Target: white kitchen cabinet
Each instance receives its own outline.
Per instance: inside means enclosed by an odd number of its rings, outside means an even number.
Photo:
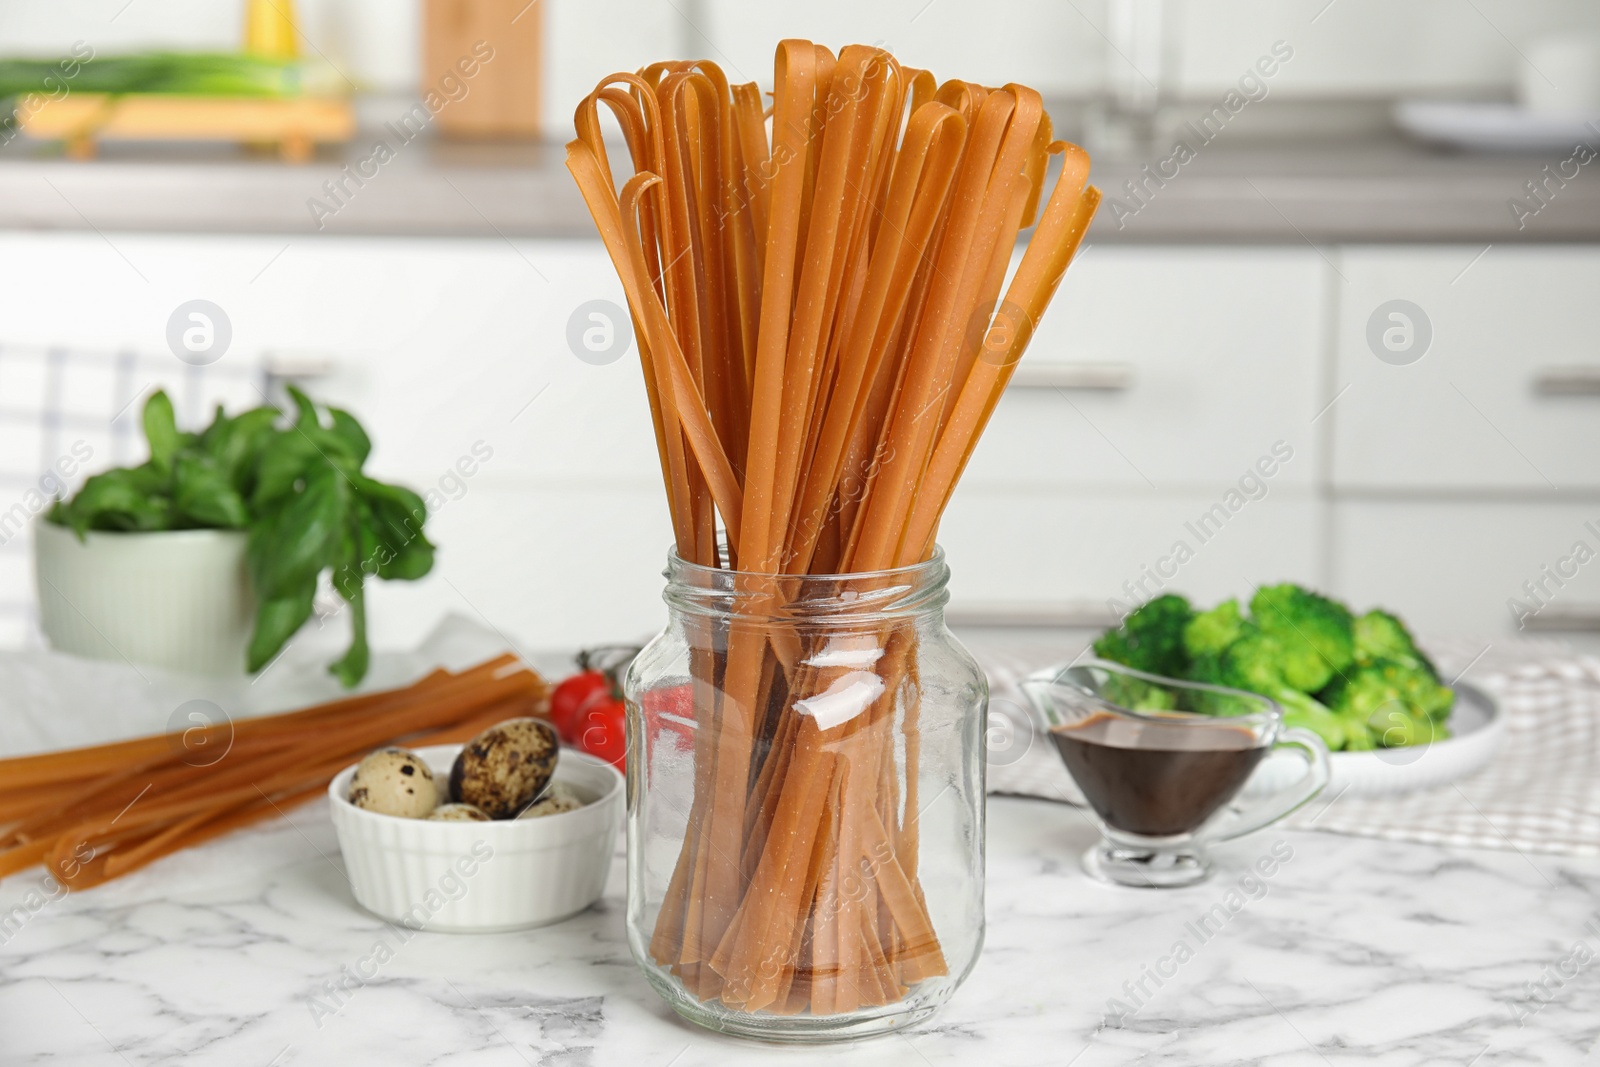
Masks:
[[[1549,492],[1600,487],[1600,276],[1600,248],[1540,246],[1478,248],[1449,246],[1426,248],[1352,248],[1338,252],[1338,328],[1335,388],[1344,392],[1330,414],[1335,431],[1333,481],[1339,488],[1508,489]],[[1378,346],[1394,363],[1378,357],[1368,339],[1368,324],[1376,312],[1396,347],[1404,344],[1408,327],[1414,332],[1410,351],[1388,351],[1379,332]],[[1402,299],[1419,307],[1425,318],[1411,324],[1390,318],[1385,304]],[[1419,345],[1424,320],[1433,336],[1424,353]],[[1552,396],[1544,390],[1563,387],[1583,392]]]
[[[1003,401],[939,532],[951,558],[953,606],[1093,607],[1166,588],[1207,601],[1247,593],[1251,583],[1291,579],[1326,587],[1358,604],[1387,603],[1431,635],[1512,631],[1506,600],[1571,549],[1600,484],[1600,396],[1535,394],[1530,384],[1542,367],[1593,365],[1600,249],[1534,246],[1490,249],[1388,247],[1317,251],[1307,248],[1091,247],[1073,268],[1023,364],[1044,378],[1089,369],[1124,389],[1018,388]],[[119,385],[80,375],[68,383],[78,405],[110,407],[160,381],[181,389],[194,375],[166,350],[166,316],[182,302],[201,297],[221,305],[233,323],[232,347],[210,374],[255,368],[267,353],[328,355],[334,372],[309,384],[314,393],[358,413],[377,442],[370,470],[428,493],[440,506],[429,527],[441,547],[437,571],[421,583],[378,583],[372,592],[374,640],[392,646],[413,643],[447,610],[478,618],[528,649],[643,637],[661,624],[661,569],[670,534],[636,349],[603,366],[577,359],[567,343],[568,319],[588,300],[622,301],[619,284],[598,242],[0,233],[0,290],[8,295],[0,345],[0,408],[37,406],[39,385],[15,346],[136,352],[171,370]],[[1435,334],[1425,357],[1407,366],[1379,361],[1364,340],[1370,311],[1388,299],[1409,299],[1426,310]],[[21,641],[31,595],[25,538],[0,547],[0,642]],[[21,474],[1,487],[16,501],[43,457],[43,423],[0,419],[0,446]],[[1557,595],[1540,624],[1600,602],[1594,563]],[[92,467],[134,460],[105,413]],[[1220,506],[1228,517],[1203,540],[1188,525]],[[1266,459],[1272,474],[1240,483]],[[1194,553],[1174,568],[1179,539]]]
[[[1105,615],[1114,599],[1129,607],[1160,592],[1180,592],[1206,602],[1249,593],[1252,582],[1296,581],[1317,582],[1320,547],[1317,499],[1303,490],[1280,487],[1229,512],[1222,493],[1203,491],[1158,494],[1102,492],[1028,493],[963,485],[956,493],[938,535],[952,566],[952,604],[954,608],[1091,609]]]
[[[1062,487],[1173,490],[1231,484],[1280,441],[1295,455],[1275,476],[1278,484],[1306,487],[1315,482],[1319,436],[1312,421],[1323,405],[1317,355],[1324,336],[1325,264],[1312,249],[1091,248],[1073,264],[964,475],[964,483],[997,488],[1056,490]],[[1059,372],[1086,365],[1101,372],[1101,388],[1058,388]]]
[[[1004,619],[1011,611],[1103,615],[1112,597],[1129,604],[1162,589],[1214,600],[1246,591],[1251,580],[1319,581],[1319,518],[1314,494],[1321,436],[1312,421],[1322,405],[1317,353],[1324,337],[1325,264],[1312,249],[1092,248],[1073,265],[963,477],[939,537],[951,554],[953,607]],[[1194,555],[1180,564],[1173,550],[1181,540]],[[1057,387],[1078,377],[1100,388]]]
[[[1403,499],[1340,501],[1334,508],[1335,586],[1357,607],[1384,605],[1403,614],[1418,632],[1430,635],[1511,635],[1555,631],[1577,618],[1579,628],[1594,628],[1600,611],[1600,502],[1549,503],[1409,500]],[[1587,549],[1573,551],[1580,541]]]

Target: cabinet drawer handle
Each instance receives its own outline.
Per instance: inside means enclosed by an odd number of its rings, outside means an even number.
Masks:
[[[1600,631],[1600,605],[1563,606],[1554,604],[1525,619],[1526,631],[1552,633],[1591,632]]]
[[[1136,378],[1133,366],[1125,363],[1060,363],[1024,361],[1018,365],[1011,382],[1013,388],[1050,390],[1057,389],[1110,392],[1126,391],[1132,388]]]
[[[1533,380],[1535,392],[1541,395],[1553,396],[1600,395],[1600,365],[1572,365],[1543,368],[1537,371]]]
[[[953,605],[945,610],[946,623],[953,627],[979,628],[1102,629],[1119,624],[1119,619],[1103,604],[1088,602],[1069,602],[1039,605],[971,602],[963,605]]]

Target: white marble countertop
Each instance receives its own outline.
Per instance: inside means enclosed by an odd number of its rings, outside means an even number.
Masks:
[[[394,932],[353,903],[323,800],[278,821],[170,858],[114,884],[27,907],[44,874],[38,869],[0,881],[0,913],[14,916],[0,943],[0,1064],[512,1064],[677,1067],[726,1063],[1017,1064],[1541,1064],[1582,1063],[1600,1038],[1600,861],[1396,844],[1317,833],[1267,831],[1225,847],[1212,882],[1178,891],[1112,889],[1087,880],[1076,860],[1093,836],[1082,812],[1059,803],[990,797],[987,947],[973,975],[941,1013],[910,1032],[827,1051],[755,1045],[700,1030],[676,1018],[635,969],[624,940],[621,855],[602,902],[578,917],[545,929],[498,935],[415,934],[368,980],[335,994],[346,973]],[[1269,878],[1240,882],[1256,859],[1288,854]]]

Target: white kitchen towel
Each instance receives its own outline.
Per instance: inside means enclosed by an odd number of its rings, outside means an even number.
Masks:
[[[1403,841],[1583,856],[1600,855],[1600,661],[1553,641],[1499,640],[1492,642],[1450,642],[1429,646],[1446,678],[1465,675],[1499,699],[1508,724],[1501,749],[1481,771],[1454,783],[1404,795],[1368,798],[1325,794],[1286,821],[1290,827]],[[1079,795],[1050,744],[1032,743],[989,763],[989,791],[1082,803]],[[981,656],[991,678],[990,752],[1012,727],[1000,723],[1023,711],[1024,703],[1014,682],[1033,669],[1063,660],[1041,659],[1037,648],[1019,648],[1009,652],[985,650]],[[1026,724],[1016,728],[1021,736],[1032,737]]]
[[[316,616],[293,638],[288,648],[259,675],[230,678],[197,677],[110,661],[92,661],[48,650],[0,651],[0,758],[98,744],[301,707],[347,695],[327,669],[348,644],[348,626],[342,615]],[[453,614],[445,616],[416,648],[405,650],[376,650],[360,691],[373,691],[412,683],[437,667],[458,671],[507,651],[505,638],[474,620]],[[569,655],[536,652],[523,655],[534,668],[555,679],[573,670]]]

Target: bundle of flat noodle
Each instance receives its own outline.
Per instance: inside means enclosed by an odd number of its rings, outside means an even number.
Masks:
[[[1034,89],[937,80],[873,47],[827,48],[791,39],[778,45],[771,109],[754,83],[731,86],[714,63],[663,63],[605,79],[579,107],[567,161],[618,272],[634,319],[678,553],[693,564],[738,570],[752,600],[776,595],[760,576],[868,573],[928,559],[944,506],[1099,205],[1082,148],[1058,141]],[[650,953],[697,995],[749,1011],[836,1013],[892,1002],[945,967],[917,873],[915,708],[894,708],[899,678],[915,667],[909,632],[885,626],[877,669],[886,681],[881,707],[826,731],[794,706],[831,683],[825,671],[807,670],[779,636],[733,630],[722,649],[696,657],[696,790],[689,834],[658,917]],[[601,105],[619,125],[633,173],[618,189],[602,134]],[[1018,268],[1007,278],[1020,230],[1035,227]],[[860,870],[866,888],[841,895],[840,872]],[[1050,156],[1062,157],[1054,187],[1044,195]]]

